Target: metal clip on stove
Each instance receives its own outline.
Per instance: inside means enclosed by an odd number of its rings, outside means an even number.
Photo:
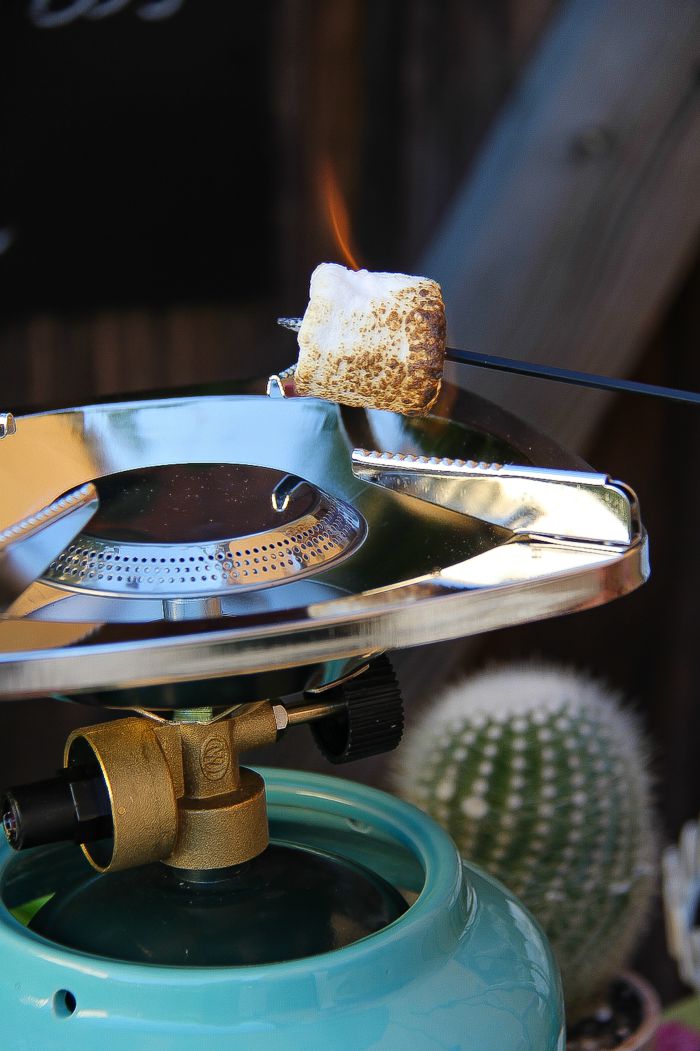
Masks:
[[[621,483],[611,481],[608,476],[592,472],[559,470],[468,460],[362,450],[354,450],[352,458],[355,477],[401,494],[408,495],[510,531],[514,541],[525,539],[552,542],[626,548],[642,533],[635,494]]]

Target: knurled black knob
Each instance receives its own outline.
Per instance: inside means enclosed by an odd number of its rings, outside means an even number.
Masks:
[[[320,750],[329,761],[338,764],[364,758],[394,749],[401,740],[404,725],[403,706],[399,685],[389,659],[383,655],[374,659],[366,672],[324,693],[324,701],[344,704],[342,711],[310,723],[311,731]]]

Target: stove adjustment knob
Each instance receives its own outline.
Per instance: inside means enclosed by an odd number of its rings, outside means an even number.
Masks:
[[[389,659],[384,654],[374,659],[364,673],[324,692],[324,702],[343,706],[333,714],[310,723],[310,729],[321,752],[330,762],[338,764],[365,758],[394,749],[400,742],[404,726],[403,705],[399,684]]]

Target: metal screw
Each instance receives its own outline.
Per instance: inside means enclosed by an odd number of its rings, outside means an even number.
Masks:
[[[6,412],[8,413],[0,413],[0,439],[16,433],[16,422],[12,413]]]
[[[289,722],[288,714],[286,708],[280,704],[273,704],[272,710],[276,725],[278,735],[285,731],[287,729]]]

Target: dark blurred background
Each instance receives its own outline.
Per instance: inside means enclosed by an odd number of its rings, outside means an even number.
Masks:
[[[552,6],[548,1],[518,5],[504,3],[282,2],[242,5],[213,0],[89,4],[8,0],[0,8],[0,313],[4,395],[8,403],[80,401],[103,394],[242,375],[289,363],[295,345],[274,327],[275,313],[304,311],[310,271],[320,259],[339,258],[327,217],[328,177],[348,201],[355,243],[366,266],[392,270],[415,265]]]
[[[700,390],[700,265],[700,7],[690,0],[278,0],[248,6],[217,0],[4,0],[0,10],[0,383],[3,410],[82,403],[109,395],[263,375],[292,363],[294,340],[275,326],[275,317],[304,311],[310,272],[319,260],[343,260],[332,226],[344,224],[362,266],[431,274],[444,284],[453,343],[477,349]],[[692,408],[569,390],[531,380],[490,378],[465,369],[452,377],[495,398],[638,491],[652,541],[653,579],[641,592],[600,610],[430,650],[404,659],[407,694],[415,709],[447,679],[490,660],[535,654],[589,669],[626,693],[650,731],[663,837],[669,841],[700,809],[700,661],[696,639],[700,568],[694,545],[700,417]],[[65,729],[96,717],[82,708],[30,701],[7,704],[0,714],[0,782],[38,777],[59,763]],[[681,993],[657,920],[638,962],[668,1000]],[[20,737],[41,713],[44,744],[25,756]],[[383,768],[360,763],[354,775],[383,783]],[[311,766],[307,752],[285,752],[283,760]]]

